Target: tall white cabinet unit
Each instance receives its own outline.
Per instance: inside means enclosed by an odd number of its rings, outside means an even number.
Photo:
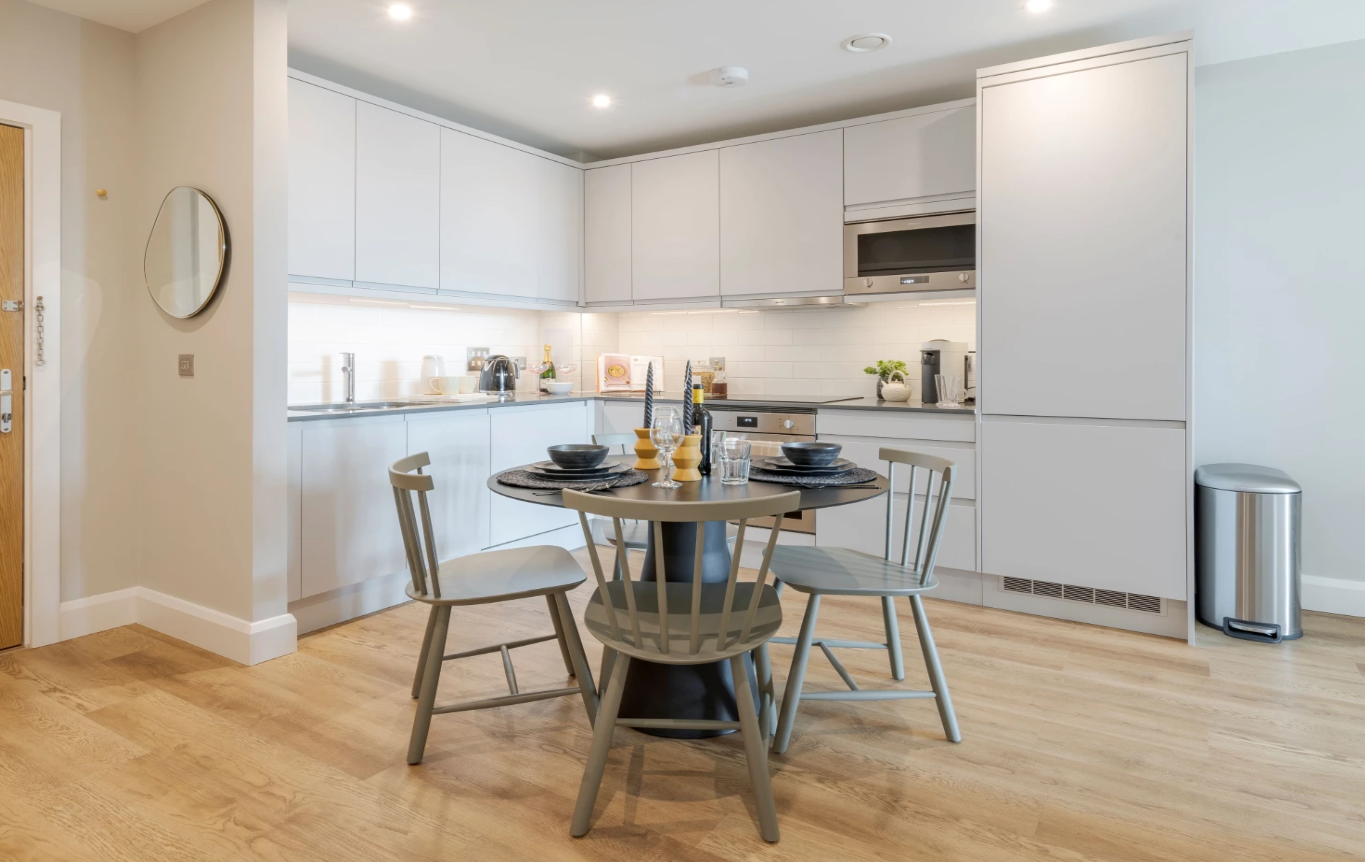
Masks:
[[[1145,40],[982,70],[978,75],[979,147],[979,280],[981,452],[981,566],[985,573],[1067,588],[1081,598],[1093,594],[1129,611],[1150,597],[1184,602],[1188,594],[1190,502],[1189,433],[1191,39],[1185,35]],[[986,593],[1007,607],[1027,585],[1009,581],[1010,593],[987,585]]]

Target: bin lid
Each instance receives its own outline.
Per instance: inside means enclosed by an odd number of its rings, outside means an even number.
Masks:
[[[1271,468],[1249,464],[1233,463],[1222,463],[1200,466],[1195,473],[1195,481],[1198,485],[1215,489],[1244,493],[1279,494],[1301,493],[1301,487],[1284,472]]]

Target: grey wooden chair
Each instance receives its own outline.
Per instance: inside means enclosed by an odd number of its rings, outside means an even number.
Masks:
[[[431,463],[427,453],[418,453],[397,461],[388,469],[412,581],[405,589],[408,596],[431,607],[411,693],[418,701],[408,755],[408,764],[421,763],[432,715],[496,707],[576,694],[581,695],[590,722],[595,720],[598,700],[591,673],[566,595],[586,580],[586,574],[568,551],[551,545],[485,552],[437,562],[435,538],[427,495],[434,487],[433,478],[421,471]],[[452,606],[478,605],[544,595],[555,633],[521,639],[450,654],[444,654]],[[509,695],[440,706],[434,704],[443,662],[496,652],[501,654]],[[567,672],[576,678],[577,686],[524,692],[518,686],[510,649],[557,639]]]
[[[786,751],[801,700],[875,700],[935,698],[946,737],[956,744],[961,736],[944,675],[921,598],[939,585],[932,572],[944,532],[953,483],[954,463],[945,459],[893,448],[881,448],[878,457],[886,461],[893,490],[896,464],[910,465],[910,487],[899,559],[893,559],[895,492],[887,493],[885,557],[878,557],[850,549],[779,546],[773,556],[772,570],[781,583],[810,596],[798,638],[773,638],[774,642],[796,643],[772,749],[779,754]],[[892,675],[897,680],[905,678],[894,599],[903,596],[909,599],[932,691],[862,690],[832,650],[836,648],[884,648],[890,652]],[[887,643],[816,639],[815,630],[821,599],[825,594],[881,598]],[[811,648],[817,644],[850,691],[803,692],[803,683]],[[910,538],[914,520],[917,471],[928,471],[913,563],[910,558]],[[935,495],[935,473],[940,477]]]
[[[778,593],[766,581],[783,513],[799,508],[799,492],[754,499],[713,502],[630,501],[567,490],[563,493],[565,507],[578,511],[598,586],[585,611],[586,628],[615,656],[594,727],[594,736],[572,821],[571,834],[581,836],[588,833],[615,727],[741,730],[756,801],[760,832],[765,841],[778,841],[779,834],[767,766],[768,742],[772,727],[768,718],[774,698],[771,669],[765,642],[778,630],[782,619]],[[730,661],[740,721],[620,718],[618,712],[631,660],[682,665]],[[738,582],[739,558],[735,554],[725,582],[702,583],[702,531],[698,529],[691,583],[665,581],[663,524],[739,520],[738,535],[742,539],[749,519],[776,517],[755,582]],[[628,560],[621,567],[622,580],[608,580],[591,536],[588,514],[610,517],[619,538],[626,517],[651,521],[656,546],[654,583],[632,581]],[[756,711],[743,654],[753,652],[761,698]]]

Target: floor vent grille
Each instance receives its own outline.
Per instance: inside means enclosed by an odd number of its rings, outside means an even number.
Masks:
[[[1162,598],[1136,594],[1013,577],[1002,577],[1001,588],[1005,591],[1125,609],[1143,613],[1160,614],[1164,612]]]

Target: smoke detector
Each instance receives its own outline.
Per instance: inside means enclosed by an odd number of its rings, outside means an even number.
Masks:
[[[883,33],[872,33],[852,36],[845,39],[840,45],[844,50],[855,53],[867,53],[880,50],[888,46],[892,41],[892,37]]]
[[[722,88],[732,88],[746,84],[749,78],[749,72],[746,68],[734,66],[722,66],[711,71],[711,82],[716,86]]]

